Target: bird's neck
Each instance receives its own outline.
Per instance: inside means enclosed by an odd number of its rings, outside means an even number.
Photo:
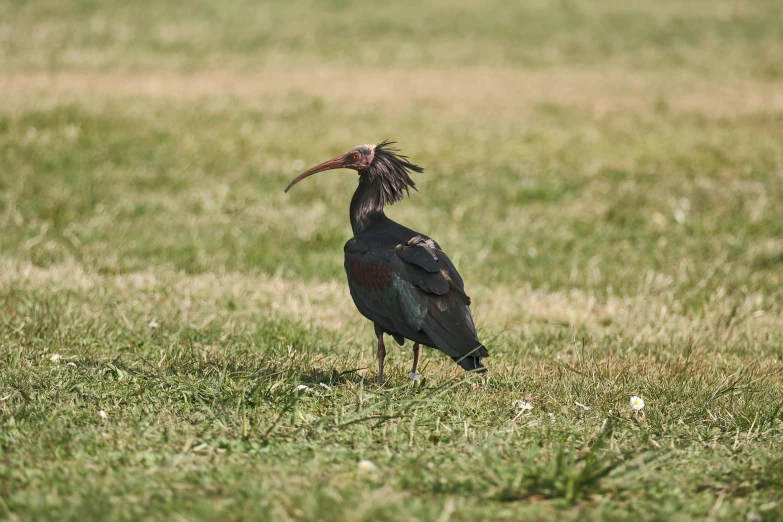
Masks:
[[[380,184],[380,180],[365,174],[360,176],[360,180],[357,188],[352,198],[350,208],[350,218],[354,236],[370,227],[375,222],[386,219],[384,211],[384,201]]]

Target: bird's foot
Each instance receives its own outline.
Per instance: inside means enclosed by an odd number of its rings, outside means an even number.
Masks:
[[[413,381],[420,381],[421,379],[421,374],[416,372],[410,372],[409,375],[409,379]]]

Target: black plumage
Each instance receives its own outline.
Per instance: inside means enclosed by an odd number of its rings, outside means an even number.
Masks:
[[[465,370],[483,372],[482,358],[489,356],[486,347],[479,341],[469,306],[471,301],[465,292],[463,280],[450,260],[438,244],[428,237],[394,222],[385,215],[384,206],[400,201],[415,185],[409,173],[424,171],[393,148],[391,142],[385,141],[377,145],[360,145],[343,155],[316,166],[297,177],[286,187],[286,192],[297,182],[317,172],[339,168],[355,169],[359,175],[359,183],[350,204],[350,220],[354,235],[344,246],[345,266],[351,295],[360,313],[373,322],[378,342],[379,370],[378,380],[382,383],[385,352],[383,334],[391,335],[401,346],[407,338],[414,342],[414,361],[412,377],[417,375],[420,345],[435,347],[450,356]]]

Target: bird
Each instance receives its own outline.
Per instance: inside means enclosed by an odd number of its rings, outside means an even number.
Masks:
[[[358,185],[350,202],[349,213],[353,236],[344,246],[344,264],[351,296],[359,312],[373,323],[377,340],[378,384],[384,384],[385,335],[389,335],[402,347],[405,339],[413,341],[413,365],[409,377],[417,380],[422,345],[438,349],[450,357],[466,371],[481,373],[488,371],[481,360],[489,355],[487,348],[480,342],[470,309],[471,299],[465,292],[463,279],[440,245],[429,237],[397,223],[386,216],[384,207],[395,203],[410,195],[410,189],[418,190],[410,174],[423,172],[423,168],[413,163],[394,146],[396,142],[386,140],[381,143],[358,145],[348,152],[313,167],[294,178],[285,189],[286,194],[297,183],[319,172],[337,169],[352,169],[358,173]]]

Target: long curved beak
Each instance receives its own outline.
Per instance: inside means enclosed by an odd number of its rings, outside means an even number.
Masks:
[[[345,164],[345,156],[339,156],[316,166],[299,175],[289,183],[285,190],[286,193],[298,182],[316,173],[324,171],[342,168]]]

